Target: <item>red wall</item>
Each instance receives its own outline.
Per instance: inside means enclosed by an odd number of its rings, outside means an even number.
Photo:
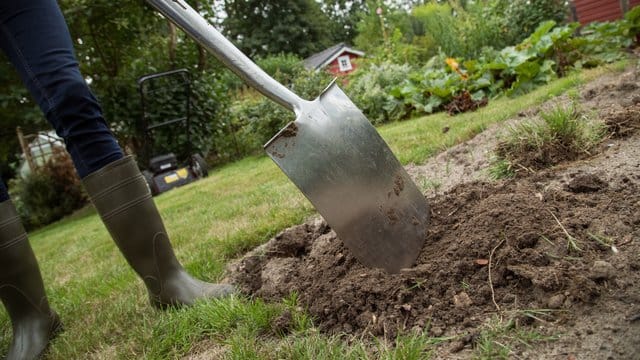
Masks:
[[[595,21],[607,21],[620,19],[623,15],[622,8],[620,0],[574,0],[573,2],[575,6],[577,17],[581,24],[586,24]],[[633,8],[635,6],[640,5],[640,0],[629,0],[629,8]]]
[[[347,53],[349,55],[352,67],[352,70],[343,72],[341,72],[339,67],[338,60],[337,58],[326,67],[326,70],[335,76],[345,75],[352,72],[356,69],[357,66],[353,59],[359,59],[359,56],[349,53]],[[338,57],[342,56],[346,53],[341,53]]]

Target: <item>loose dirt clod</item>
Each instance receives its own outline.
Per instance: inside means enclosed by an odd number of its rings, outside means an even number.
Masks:
[[[577,193],[582,193],[595,192],[605,188],[608,184],[602,180],[594,174],[581,174],[570,181],[567,185],[567,189],[572,192]]]

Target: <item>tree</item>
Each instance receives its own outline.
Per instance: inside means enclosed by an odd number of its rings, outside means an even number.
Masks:
[[[389,7],[380,1],[371,0],[367,0],[367,13],[364,13],[357,25],[357,35],[355,38],[355,45],[361,50],[368,52],[372,52],[377,48],[382,46],[389,47],[388,43],[394,35],[399,33],[402,41],[406,43],[411,43],[413,36],[413,29],[410,16],[403,7],[399,7],[399,3]]]
[[[506,35],[509,39],[511,43],[518,43],[529,36],[537,27],[541,23],[547,20],[553,20],[559,23],[563,23],[567,21],[568,7],[568,2],[563,0],[538,0],[534,1],[522,0],[497,0],[489,4],[498,12],[503,13],[504,27],[508,30]]]
[[[250,57],[263,56],[271,54],[288,53],[295,54],[301,57],[306,57],[331,45],[331,28],[328,16],[322,12],[319,4],[314,0],[226,0],[224,9],[227,15],[223,22],[224,33],[237,47]]]
[[[322,11],[328,16],[331,21],[331,36],[334,43],[343,42],[348,44],[352,44],[357,34],[357,25],[360,20],[368,11],[366,0],[325,0],[321,2]]]

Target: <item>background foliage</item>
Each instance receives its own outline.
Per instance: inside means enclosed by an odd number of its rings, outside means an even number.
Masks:
[[[284,53],[290,53],[306,57],[331,45],[331,28],[329,24],[329,17],[322,11],[319,3],[314,0],[282,0],[278,1],[264,0],[225,0],[225,9],[227,16],[222,24],[226,35],[245,53],[250,56]]]
[[[628,13],[625,20],[611,23],[595,23],[580,29],[576,24],[566,24],[566,2],[559,0],[482,0],[478,1],[370,0],[246,0],[188,0],[191,5],[228,35],[268,73],[304,98],[314,99],[331,80],[325,72],[307,72],[301,61],[304,57],[339,42],[345,42],[367,53],[358,63],[359,70],[340,80],[342,87],[371,121],[377,124],[448,109],[462,99],[472,105],[460,107],[472,109],[498,96],[521,94],[575,69],[611,62],[625,56],[624,49],[633,46],[635,36],[640,30],[640,11],[638,7]],[[60,0],[84,75],[103,106],[105,115],[122,146],[130,153],[142,154],[143,145],[140,122],[142,116],[137,81],[143,75],[181,68],[191,72],[192,104],[190,138],[191,152],[201,152],[211,165],[222,164],[252,154],[261,153],[262,145],[294,116],[247,87],[202,48],[167,21],[142,0],[120,3],[103,0]],[[0,170],[5,180],[12,178],[19,160],[15,126],[22,125],[25,134],[49,128],[5,58],[0,58]],[[159,146],[153,153],[175,152],[184,157],[185,130],[178,128],[157,133],[153,142]],[[184,110],[177,106],[155,114],[159,118],[177,116]],[[155,100],[161,103],[173,96],[167,94]],[[169,140],[177,136],[175,144]]]
[[[70,156],[64,149],[58,147],[53,150],[53,156],[40,168],[25,179],[17,178],[11,182],[11,195],[16,208],[22,219],[24,226],[28,229],[36,228],[58,220],[85,205],[88,200],[73,166]]]

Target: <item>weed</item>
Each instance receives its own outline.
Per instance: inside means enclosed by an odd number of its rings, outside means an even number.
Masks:
[[[587,234],[590,238],[594,240],[599,244],[605,247],[610,247],[613,243],[614,241],[610,238],[601,235],[601,236],[596,235],[589,232],[587,232]]]
[[[304,360],[311,360],[320,359],[334,360],[342,359],[349,360],[372,359],[370,355],[371,351],[365,346],[363,341],[353,341],[353,345],[347,345],[340,336],[333,336],[329,337],[320,335],[314,330],[301,335],[301,337],[288,337],[276,344],[270,344],[271,346],[262,346],[261,359]]]
[[[421,280],[419,279],[413,279],[414,284],[409,287],[408,290],[421,289],[421,290],[425,289],[425,288],[424,284],[426,283],[426,279]]]
[[[306,331],[311,329],[314,327],[313,320],[304,309],[299,306],[298,299],[299,301],[297,292],[292,292],[288,298],[283,299],[283,302],[287,309],[291,312],[292,316],[292,326],[293,330],[300,332]]]
[[[571,251],[581,251],[582,249],[578,246],[578,242],[576,238],[575,238],[571,235],[570,234],[559,220],[551,211],[547,210],[551,215],[562,230],[566,236],[567,240],[567,249]]]
[[[615,245],[615,240],[611,238],[607,237],[603,235],[598,235],[587,232],[587,235],[599,245],[604,248],[612,250],[614,253],[618,251]]]
[[[380,354],[379,359],[386,360],[400,359],[413,360],[425,360],[430,358],[432,354],[430,348],[444,340],[437,338],[431,338],[424,334],[410,334],[412,335],[397,336],[394,347],[389,347],[385,342],[378,342],[378,351]]]
[[[557,310],[549,309],[523,309],[513,312],[513,314],[517,315],[521,315],[542,322],[546,321],[543,319],[549,317],[555,312],[557,312]]]
[[[550,110],[540,114],[548,129],[546,135],[548,141],[554,141],[559,142],[570,149],[579,152],[589,152],[596,144],[600,142],[603,136],[603,127],[602,123],[590,121],[586,114],[579,110],[575,103],[571,103],[568,107],[557,106]]]
[[[580,99],[580,94],[577,88],[575,88],[567,91],[567,95],[572,102],[578,102]]]
[[[514,177],[517,174],[514,170],[510,161],[504,158],[496,157],[491,163],[490,167],[488,168],[488,172],[490,177],[495,180],[505,179]]]
[[[463,289],[468,290],[470,290],[471,289],[471,285],[464,281],[461,281],[461,285]]]
[[[576,239],[572,236],[568,235],[567,238],[567,249],[571,251],[581,251],[583,250],[579,247],[577,239]]]
[[[554,244],[550,239],[543,235],[540,235],[541,240],[542,239],[552,246],[554,246]]]

